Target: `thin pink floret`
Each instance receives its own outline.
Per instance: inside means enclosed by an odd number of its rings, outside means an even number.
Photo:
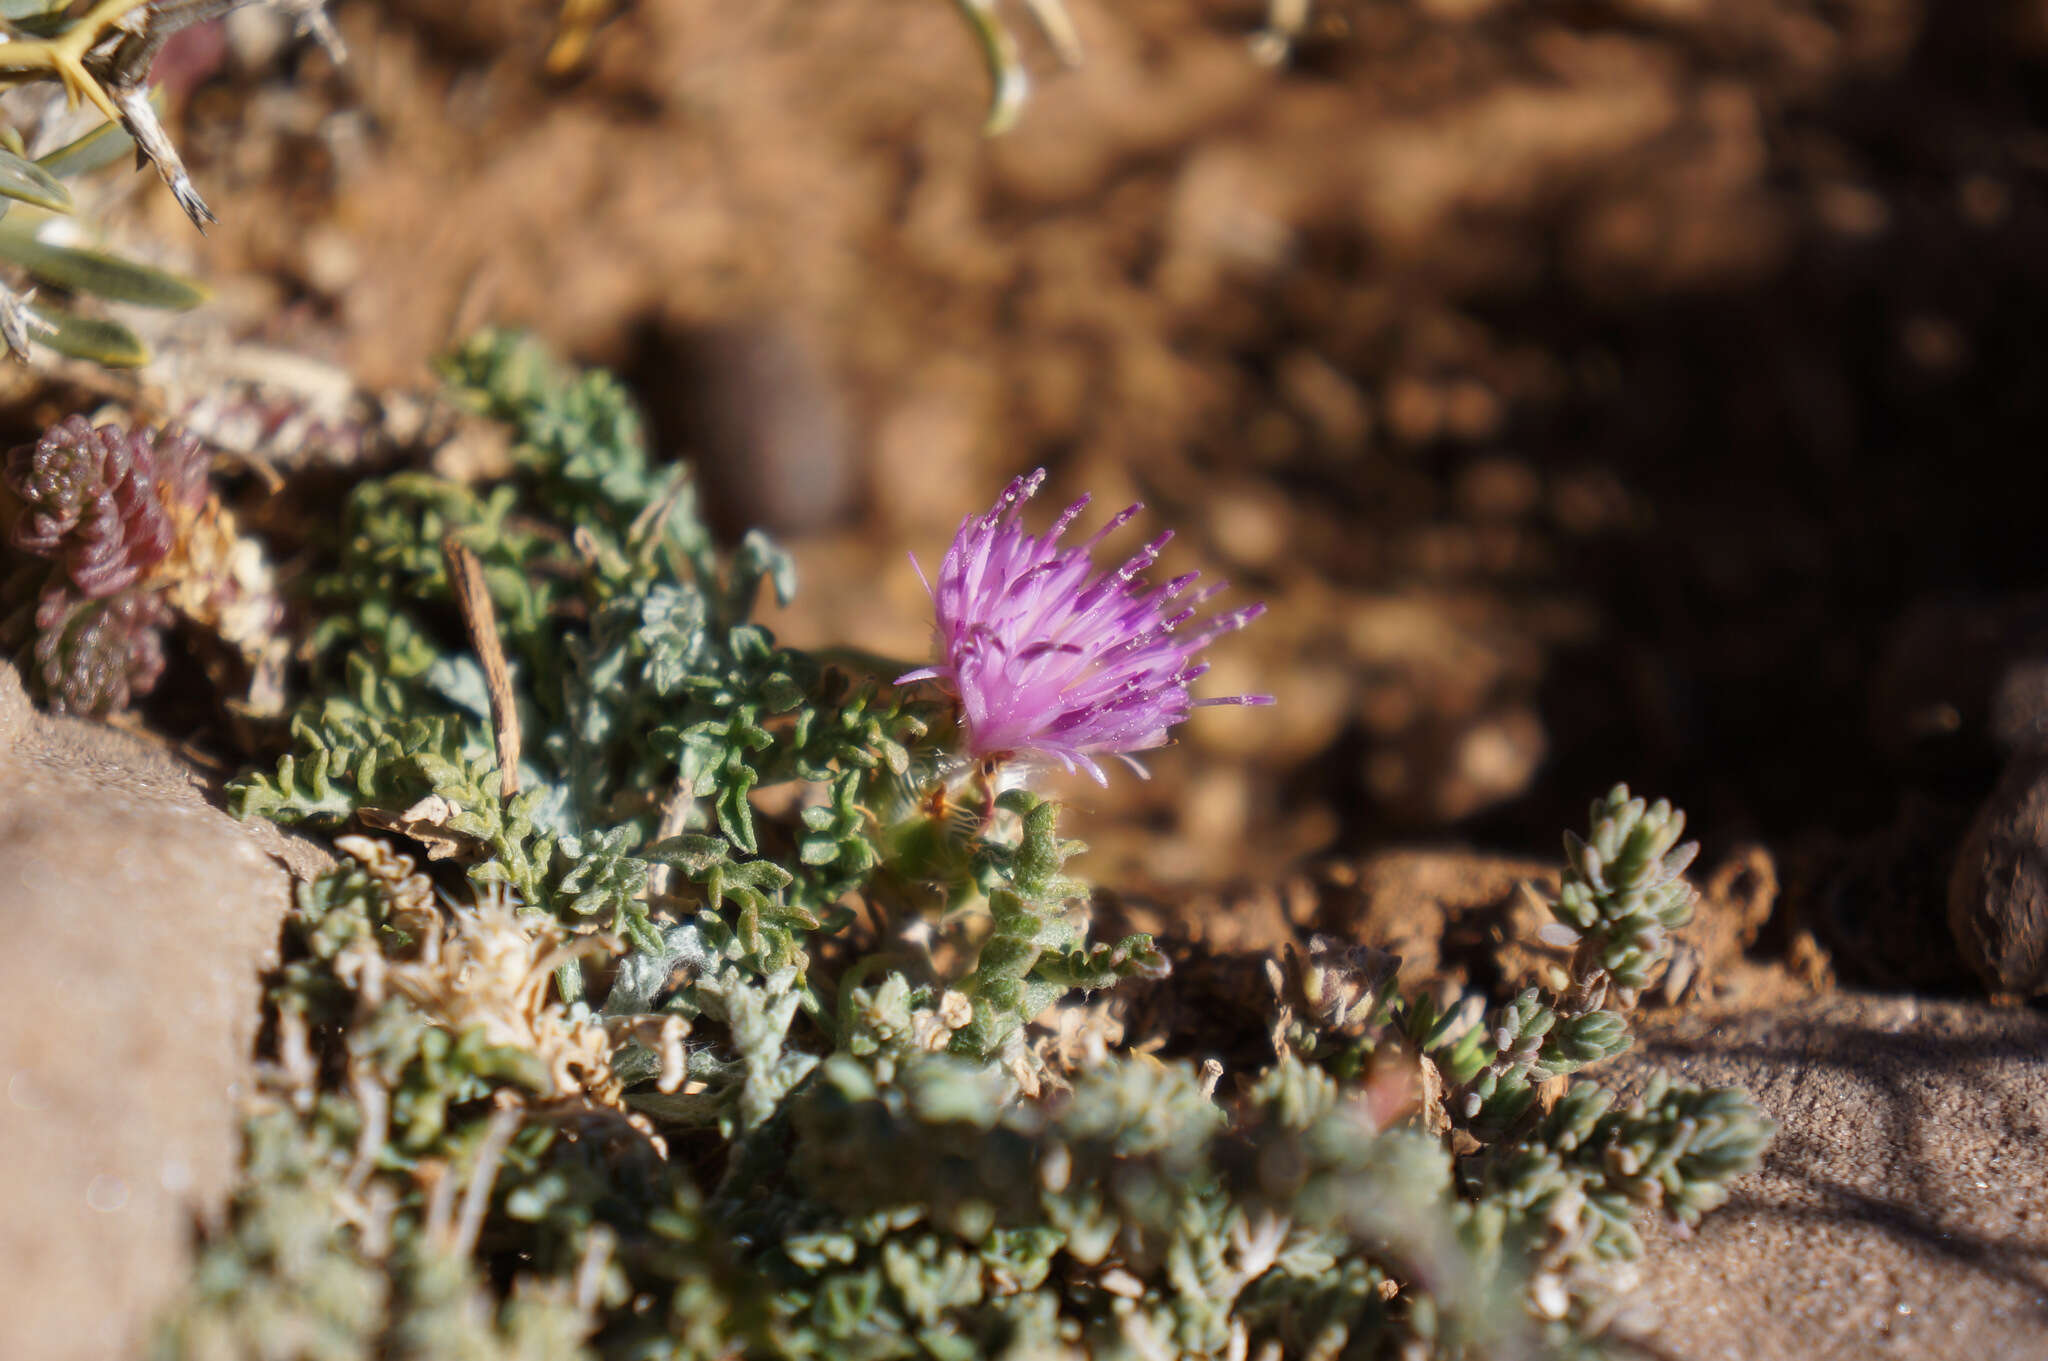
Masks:
[[[1214,639],[1241,628],[1265,610],[1261,603],[1216,616],[1185,636],[1179,633],[1221,589],[1221,583],[1188,594],[1199,574],[1191,573],[1154,586],[1144,578],[1172,534],[1164,532],[1115,569],[1098,569],[1091,552],[1106,536],[1130,522],[1143,507],[1129,506],[1083,544],[1061,547],[1059,541],[1089,503],[1086,496],[1067,508],[1045,535],[1032,535],[1021,524],[1021,509],[1045,481],[1043,468],[1012,482],[991,511],[964,519],[932,587],[940,660],[897,678],[898,684],[935,679],[960,701],[967,754],[978,760],[1050,760],[1108,783],[1097,756],[1114,755],[1144,774],[1132,754],[1166,745],[1170,730],[1199,706],[1271,704],[1270,695],[1246,695],[1193,699],[1188,687],[1208,669],[1195,658]]]

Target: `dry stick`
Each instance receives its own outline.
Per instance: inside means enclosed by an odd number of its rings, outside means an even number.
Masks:
[[[510,800],[519,790],[518,766],[521,752],[521,731],[507,664],[480,558],[451,532],[441,542],[457,601],[484,671],[493,721],[497,758],[501,776],[501,799]]]
[[[574,1300],[577,1311],[587,1316],[593,1313],[600,1303],[606,1273],[615,1245],[615,1235],[606,1225],[596,1224],[588,1231],[585,1248],[574,1279]]]
[[[359,1193],[375,1168],[376,1156],[385,1144],[389,1130],[389,1095],[367,1061],[351,1061],[349,1068],[349,1084],[363,1118],[351,1164],[344,1180],[344,1188],[351,1194]]]
[[[501,775],[500,800],[509,801],[519,790],[518,767],[521,749],[521,734],[515,699],[493,605],[479,557],[451,532],[443,537],[442,546],[454,590],[475,650],[484,669],[493,722],[497,759]],[[554,969],[556,985],[564,1003],[573,1005],[583,999],[583,978],[577,961],[570,957]]]
[[[655,837],[657,842],[679,835],[686,830],[688,819],[695,797],[694,782],[687,778],[679,778],[668,797],[662,802]],[[650,870],[646,900],[652,905],[667,895],[672,882],[673,866],[658,861]]]
[[[667,520],[676,508],[692,481],[690,464],[678,464],[657,499],[637,515],[628,530],[627,543],[639,545],[638,554],[642,565],[651,564],[663,541],[663,533]]]
[[[443,1162],[432,1165],[435,1177],[428,1194],[427,1210],[423,1231],[428,1242],[440,1246],[448,1243],[455,1214],[457,1186],[454,1166],[450,1163]]]
[[[475,1162],[462,1199],[460,1214],[449,1246],[456,1255],[467,1257],[473,1252],[489,1207],[490,1197],[502,1159],[524,1118],[524,1111],[516,1105],[495,1111],[477,1149]]]

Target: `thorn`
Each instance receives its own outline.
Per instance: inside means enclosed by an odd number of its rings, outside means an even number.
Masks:
[[[202,234],[215,219],[193,184],[172,141],[149,100],[146,87],[137,85],[119,89],[115,95],[119,105],[118,119],[135,140],[138,154],[152,162],[182,208]]]

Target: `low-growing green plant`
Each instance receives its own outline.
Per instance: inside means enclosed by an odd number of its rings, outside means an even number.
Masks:
[[[1600,1263],[1635,1253],[1640,1215],[1691,1223],[1755,1160],[1770,1130],[1744,1095],[1654,1082],[1629,1104],[1574,1073],[1627,1047],[1629,1009],[1691,910],[1678,815],[1614,792],[1571,854],[1552,939],[1573,947],[1564,985],[1500,1003],[1402,994],[1387,956],[1325,941],[1273,969],[1272,1061],[1252,1072],[1157,1061],[1106,1032],[1070,1049],[1040,1023],[1134,978],[1174,986],[1149,937],[1097,942],[1057,805],[1030,787],[1047,762],[1085,769],[1156,746],[1190,710],[1201,645],[1254,610],[1177,635],[1203,598],[1142,581],[1157,546],[1105,573],[1078,547],[1021,528],[1028,478],[964,526],[933,587],[941,656],[923,671],[782,648],[752,613],[760,589],[793,590],[790,561],[758,535],[720,555],[698,516],[688,472],[652,463],[628,397],[609,377],[560,370],[527,341],[495,333],[468,344],[446,367],[457,398],[512,428],[515,472],[483,487],[404,470],[354,489],[325,569],[305,584],[310,674],[286,755],[233,788],[237,811],[339,832],[352,864],[304,887],[272,992],[273,1045],[238,1200],[160,1336],[162,1357],[1462,1357],[1561,1354],[1600,1344],[1606,1311]],[[365,828],[406,838],[467,877],[451,894]]]

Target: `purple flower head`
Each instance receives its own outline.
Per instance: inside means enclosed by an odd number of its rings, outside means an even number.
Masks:
[[[1021,524],[1021,507],[1038,489],[1046,476],[1042,468],[1012,482],[991,512],[965,518],[942,564],[933,597],[940,659],[932,666],[904,674],[896,683],[936,679],[958,696],[967,753],[978,760],[1050,760],[1108,783],[1096,756],[1116,755],[1144,776],[1145,771],[1129,754],[1164,746],[1170,729],[1202,705],[1272,703],[1270,695],[1192,699],[1188,686],[1209,668],[1195,659],[1213,639],[1240,628],[1264,611],[1259,603],[1212,618],[1189,634],[1177,634],[1224,585],[1220,582],[1188,595],[1197,572],[1155,586],[1142,579],[1172,535],[1164,532],[1115,569],[1098,569],[1091,552],[1108,534],[1128,523],[1143,507],[1129,506],[1083,544],[1061,547],[1058,540],[1089,503],[1086,496],[1066,509],[1045,535],[1032,535]]]

